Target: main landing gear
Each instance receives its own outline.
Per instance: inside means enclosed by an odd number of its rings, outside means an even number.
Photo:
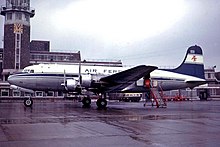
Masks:
[[[107,100],[103,98],[99,98],[96,103],[96,105],[97,105],[99,109],[105,109],[107,105]]]
[[[99,98],[98,99],[96,102],[96,104],[99,110],[100,109],[105,109],[107,105],[106,95],[104,93],[104,98],[102,98],[102,96]],[[82,100],[82,102],[83,106],[88,108],[89,106],[90,108],[91,103],[91,99],[88,95],[86,98],[85,96]]]
[[[24,100],[24,105],[27,107],[31,107],[33,104],[33,100],[30,98],[28,98]]]
[[[105,109],[107,105],[106,94],[107,93],[102,93],[104,94],[101,94],[100,98],[97,100],[96,105],[97,105],[99,109]]]
[[[84,107],[88,107],[86,108],[90,107],[91,103],[91,99],[88,95],[88,97],[84,97],[82,101]]]
[[[99,109],[105,109],[107,105],[107,102],[105,94],[103,99],[102,96],[97,100],[96,104]],[[83,106],[88,108],[89,106],[90,108],[91,103],[91,99],[88,95],[88,97],[84,97],[82,100]],[[32,107],[33,103],[33,99],[32,101],[31,97],[27,98],[24,100],[24,105],[27,107]]]

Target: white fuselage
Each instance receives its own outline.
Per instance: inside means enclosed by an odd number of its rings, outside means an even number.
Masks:
[[[21,87],[34,90],[41,90],[45,91],[52,90],[58,91],[63,90],[62,84],[64,81],[64,75],[66,79],[79,79],[79,74],[85,77],[84,83],[88,84],[82,85],[89,89],[91,85],[87,82],[96,81],[98,82],[100,78],[110,75],[115,74],[128,69],[132,67],[121,67],[99,66],[91,66],[80,64],[82,65],[64,64],[40,64],[38,65],[34,65],[26,67],[21,74],[13,75],[9,77],[9,83],[13,80],[12,84]],[[180,89],[189,87],[192,88],[200,84],[206,80],[192,76],[176,73],[169,71],[161,70],[157,69],[150,73],[150,78],[158,83],[163,90],[167,90]],[[135,91],[135,87],[129,87]]]

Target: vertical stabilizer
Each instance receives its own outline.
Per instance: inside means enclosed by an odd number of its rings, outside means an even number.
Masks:
[[[174,69],[169,70],[177,73],[184,74],[197,77],[203,79],[205,79],[204,74],[204,70],[203,55],[202,50],[200,46],[195,45],[188,48],[186,55],[183,61],[180,66]]]

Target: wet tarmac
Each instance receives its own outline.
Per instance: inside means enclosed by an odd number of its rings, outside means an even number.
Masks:
[[[71,147],[99,147],[104,146],[109,147],[113,146],[118,147],[124,146],[129,147],[142,147],[151,146],[156,147],[171,146],[213,146],[220,147],[220,101],[201,101],[169,102],[167,108],[152,108],[151,106],[143,107],[143,103],[135,103],[109,102],[107,110],[98,110],[93,102],[91,108],[82,108],[81,104],[72,101],[52,102],[35,101],[32,109],[24,107],[22,103],[0,103],[0,147]]]

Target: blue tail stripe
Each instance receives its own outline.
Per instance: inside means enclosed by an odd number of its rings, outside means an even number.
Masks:
[[[203,79],[205,79],[204,74],[204,65],[193,64],[189,64],[185,63],[183,64],[179,67],[175,69],[173,69],[174,72],[188,75],[197,77]]]

